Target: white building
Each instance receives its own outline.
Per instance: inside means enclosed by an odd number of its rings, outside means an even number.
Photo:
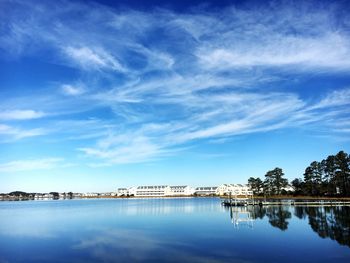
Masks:
[[[139,186],[137,187],[135,196],[139,197],[146,196],[167,196],[171,195],[171,191],[170,186],[164,185],[160,185],[162,186]]]
[[[100,195],[98,193],[94,193],[88,192],[90,193],[85,193],[81,196],[86,197],[97,197]],[[72,195],[75,196],[75,194]]]
[[[194,189],[192,187],[188,186],[170,186],[170,195],[173,196],[189,195],[193,195],[194,191]]]
[[[131,196],[136,196],[137,187],[129,187],[128,190],[128,195]]]
[[[209,187],[199,187],[195,188],[195,189],[194,193],[197,195],[216,195],[217,187],[213,187],[211,186]]]
[[[249,196],[253,195],[253,193],[248,185],[244,184],[221,184],[217,189],[217,194],[220,195],[228,195],[230,194],[236,196]]]
[[[129,194],[129,192],[127,188],[118,188],[117,191],[117,196],[128,196]]]
[[[295,190],[293,186],[289,185],[286,185],[288,186],[282,188],[282,190],[284,190],[288,192],[294,192]]]

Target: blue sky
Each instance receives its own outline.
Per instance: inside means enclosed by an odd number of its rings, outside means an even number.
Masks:
[[[313,160],[320,160],[341,150],[350,151],[350,13],[346,1],[205,1],[118,1],[16,1],[2,0],[0,6],[0,193],[16,190],[33,191],[112,191],[118,187],[145,184],[163,184],[218,185],[222,183],[244,183],[251,176],[263,178],[266,171],[278,166],[283,168],[288,179],[301,177],[306,166]]]

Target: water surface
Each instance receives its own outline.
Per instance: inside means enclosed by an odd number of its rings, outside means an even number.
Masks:
[[[222,207],[218,198],[178,198],[174,199],[115,199],[0,202],[0,263],[21,262],[247,262],[350,262],[350,207],[282,207],[278,206],[264,207],[244,207],[231,209]]]

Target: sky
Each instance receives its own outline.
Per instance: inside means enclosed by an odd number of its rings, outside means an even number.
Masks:
[[[101,192],[114,191],[119,187],[159,184],[200,186],[219,185],[225,183],[246,183],[250,176],[263,178],[268,170],[281,167],[289,180],[303,176],[304,169],[313,161],[322,159],[341,150],[350,152],[350,7],[347,1],[135,1],[72,1],[0,0],[0,192],[19,190],[31,192]]]

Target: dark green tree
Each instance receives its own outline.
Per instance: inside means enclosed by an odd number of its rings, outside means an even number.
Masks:
[[[350,184],[350,169],[349,165],[350,163],[350,158],[348,154],[343,151],[340,151],[335,157],[335,164],[336,168],[335,175],[335,181],[336,187],[340,190],[338,191],[341,195],[345,196],[349,196],[350,194],[350,188],[349,190]]]
[[[304,192],[308,195],[313,195],[314,191],[313,176],[313,172],[311,167],[309,166],[305,169],[304,176]]]
[[[257,195],[261,193],[263,189],[263,182],[259,177],[255,178],[254,177],[250,177],[248,180],[248,184],[252,190],[254,195]]]
[[[288,184],[288,180],[284,178],[283,179],[284,174],[282,169],[277,167],[273,170],[268,171],[265,175],[265,179],[264,184],[265,191],[268,195],[272,195],[275,194],[280,195],[283,188],[287,186]]]
[[[295,195],[299,195],[303,194],[304,183],[302,179],[301,178],[297,178],[292,181],[291,180],[291,185],[292,185],[295,191],[294,193]]]

